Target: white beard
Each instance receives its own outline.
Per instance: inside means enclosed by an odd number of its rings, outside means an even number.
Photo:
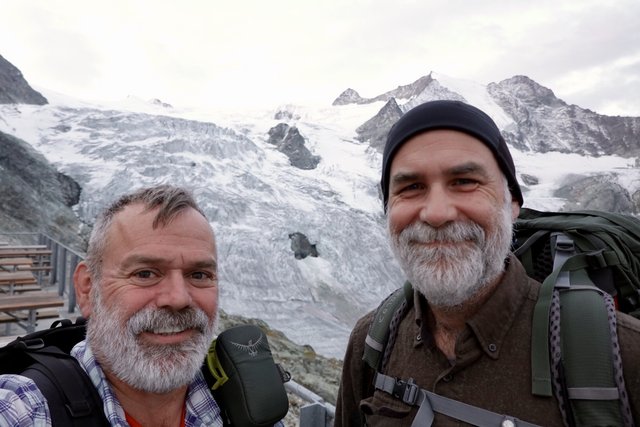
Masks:
[[[153,393],[166,393],[189,384],[194,378],[202,364],[216,330],[217,318],[210,319],[203,310],[190,307],[177,312],[165,309],[147,307],[125,320],[122,313],[118,308],[108,309],[102,300],[99,289],[93,288],[92,295],[94,302],[94,309],[87,326],[87,339],[97,361],[117,378],[136,389]],[[194,338],[181,344],[155,345],[142,341],[139,335],[143,332],[173,327],[183,329],[192,328],[198,331]]]
[[[511,199],[508,192],[505,196],[506,201],[501,209],[496,210],[492,227],[494,232],[487,236],[485,231],[478,223],[468,222],[451,223],[436,229],[422,222],[415,222],[401,231],[399,235],[390,230],[391,248],[407,277],[414,287],[425,296],[431,305],[442,307],[453,307],[463,304],[497,279],[504,271],[505,260],[510,252],[512,237]],[[442,246],[436,242],[446,242]]]

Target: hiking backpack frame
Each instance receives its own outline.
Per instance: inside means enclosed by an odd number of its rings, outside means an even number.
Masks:
[[[544,212],[523,208],[514,226],[514,253],[521,261],[529,276],[543,283],[534,309],[532,337],[532,393],[539,396],[556,397],[566,425],[634,425],[623,378],[616,329],[616,309],[640,319],[640,220],[626,215],[596,211]],[[431,425],[434,411],[477,425],[499,425],[507,419],[518,425],[529,425],[505,415],[497,414],[434,394],[420,388],[412,382],[390,377],[383,374],[392,351],[398,326],[413,303],[413,289],[408,281],[381,303],[376,312],[366,338],[363,361],[375,371],[373,386],[399,398],[406,403],[420,407],[413,425]],[[425,415],[424,398],[431,401],[430,414]]]

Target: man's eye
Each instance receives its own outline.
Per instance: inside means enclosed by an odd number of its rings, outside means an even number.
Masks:
[[[155,273],[149,270],[142,270],[134,273],[133,276],[140,279],[150,279],[155,277]]]
[[[204,286],[214,286],[216,282],[215,274],[208,272],[202,271],[191,272],[190,277],[192,281],[195,285],[203,287]]]
[[[402,187],[401,192],[412,191],[418,190],[422,188],[421,184],[417,183],[413,183]]]
[[[455,180],[454,184],[457,185],[461,186],[474,185],[478,183],[478,181],[474,179],[468,178],[459,178]]]

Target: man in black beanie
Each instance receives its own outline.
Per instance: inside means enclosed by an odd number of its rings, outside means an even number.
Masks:
[[[534,396],[531,391],[531,341],[533,312],[540,286],[538,282],[528,277],[521,263],[511,252],[512,228],[523,202],[513,160],[499,129],[488,115],[473,106],[457,101],[434,101],[417,106],[400,118],[390,131],[383,154],[381,185],[392,250],[412,286],[382,302],[378,312],[392,319],[384,337],[372,326],[375,310],[358,321],[351,335],[344,361],[342,379],[337,402],[335,426],[407,426],[462,425],[459,420],[476,425],[526,425],[563,426],[563,419],[556,399]],[[393,298],[400,298],[403,304],[396,308]]]

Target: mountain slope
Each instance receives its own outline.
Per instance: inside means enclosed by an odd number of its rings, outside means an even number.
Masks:
[[[77,203],[80,195],[80,187],[74,180],[59,172],[39,153],[28,144],[12,136],[0,132],[0,195],[0,231],[13,233],[24,232],[42,232],[57,238],[64,244],[78,248],[83,246],[84,242],[81,237],[82,225],[70,207]]]
[[[42,105],[46,104],[47,100],[38,92],[31,88],[24,78],[20,70],[0,55],[0,104],[7,104],[20,103]]]

